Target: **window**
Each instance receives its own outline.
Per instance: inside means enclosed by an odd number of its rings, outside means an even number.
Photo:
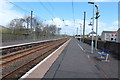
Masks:
[[[110,34],[107,34],[108,37]]]
[[[113,38],[110,39],[113,40]]]

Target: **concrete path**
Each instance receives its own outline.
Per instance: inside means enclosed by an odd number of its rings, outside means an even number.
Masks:
[[[83,48],[76,39],[72,39],[69,44],[64,50],[59,57],[54,63],[48,71],[44,76],[44,78],[105,78],[105,75],[101,73],[99,69],[96,64],[93,63],[88,55],[86,54],[85,53]]]

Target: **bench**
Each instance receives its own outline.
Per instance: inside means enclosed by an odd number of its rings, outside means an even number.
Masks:
[[[102,56],[98,58],[104,59],[106,59],[101,61],[109,62],[109,55],[110,51],[106,49],[104,49],[100,52],[96,52]]]

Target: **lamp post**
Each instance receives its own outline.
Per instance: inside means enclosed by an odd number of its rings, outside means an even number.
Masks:
[[[93,53],[93,43],[94,45],[93,39],[93,35],[94,23],[94,2],[88,2],[88,3],[93,5],[93,16],[92,20],[93,18],[92,30],[92,36],[91,49],[91,53]]]
[[[96,51],[97,49],[97,45],[98,37],[97,32],[98,34],[98,18],[100,17],[98,7],[98,5],[95,5],[96,9],[96,18],[95,16],[96,22],[96,36],[95,47]]]
[[[85,22],[86,16],[86,12],[84,12],[84,17],[83,28],[83,42],[84,44],[85,34]]]
[[[80,43],[82,40],[81,41],[82,36],[82,24],[80,22]]]

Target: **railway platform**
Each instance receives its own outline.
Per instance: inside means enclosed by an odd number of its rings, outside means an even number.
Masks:
[[[72,39],[68,41],[67,40],[66,44],[65,44],[53,53],[53,55],[50,55],[49,58],[42,62],[33,69],[27,73],[23,76],[22,75],[21,79],[36,78],[41,78],[45,79],[47,78],[51,79],[66,78],[70,79],[69,78],[81,80],[85,78],[92,78],[96,79],[100,78],[104,80],[118,80],[119,75],[118,72],[118,60],[117,60],[110,56],[110,61],[108,62],[103,62],[96,58],[99,56],[96,52],[95,50],[93,54],[90,53],[90,46],[77,40],[78,39]]]

